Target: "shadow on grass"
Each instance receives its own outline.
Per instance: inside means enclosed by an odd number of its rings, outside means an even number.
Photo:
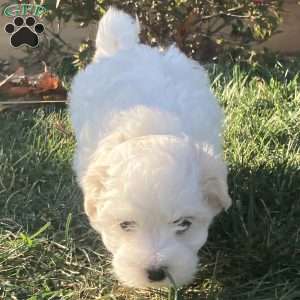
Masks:
[[[300,266],[299,251],[300,247],[299,234],[300,214],[300,173],[299,166],[289,166],[286,162],[269,167],[263,166],[256,169],[233,165],[229,175],[229,182],[233,205],[228,212],[221,215],[217,218],[211,228],[208,242],[199,254],[202,265],[190,292],[186,292],[186,299],[228,299],[232,300],[249,299],[298,299],[300,295],[300,283],[297,278]]]

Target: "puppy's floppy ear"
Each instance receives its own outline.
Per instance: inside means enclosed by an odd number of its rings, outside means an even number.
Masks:
[[[91,222],[91,223],[96,222],[97,218],[97,208],[99,205],[99,196],[103,189],[103,182],[106,175],[106,168],[97,166],[88,168],[86,173],[83,177],[81,181],[81,186],[83,191],[84,197],[84,207],[85,211]]]
[[[227,178],[227,168],[223,160],[206,151],[201,151],[200,158],[201,167],[203,172],[202,183],[202,188],[205,195],[207,199],[209,207],[210,207],[215,215],[216,215],[224,209],[227,210],[231,205],[232,201],[228,193]]]
[[[100,195],[104,188],[104,181],[107,176],[107,168],[109,167],[103,165],[107,153],[108,153],[112,150],[114,146],[121,143],[126,140],[126,136],[121,132],[116,133],[111,135],[102,140],[98,146],[98,150],[94,153],[90,160],[91,163],[85,172],[80,181],[80,185],[83,191],[84,197],[84,207],[85,211],[88,216],[91,223],[96,222],[97,220],[97,208],[101,205],[99,202]]]

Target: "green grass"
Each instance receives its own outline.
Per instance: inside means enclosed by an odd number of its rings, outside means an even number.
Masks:
[[[300,299],[300,130],[300,79],[296,76],[278,81],[271,77],[267,80],[244,73],[237,67],[231,69],[212,68],[213,87],[226,111],[225,153],[230,169],[229,181],[233,204],[231,209],[217,218],[210,231],[209,240],[200,253],[202,264],[194,283],[181,291],[181,299],[284,300]],[[8,112],[0,114],[0,299],[36,300],[49,299],[168,299],[167,290],[138,290],[123,288],[111,275],[110,257],[104,249],[98,236],[89,226],[82,209],[82,197],[71,170],[71,162],[74,144],[66,111],[37,111],[18,113]]]

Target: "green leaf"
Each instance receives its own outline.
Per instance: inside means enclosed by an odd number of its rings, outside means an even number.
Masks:
[[[25,245],[28,245],[26,246],[31,247],[33,245],[33,241],[32,240],[28,235],[21,233],[20,236]]]
[[[32,235],[31,234],[30,239],[32,239],[32,240],[44,232],[51,224],[52,223],[48,222],[43,226],[36,232]]]

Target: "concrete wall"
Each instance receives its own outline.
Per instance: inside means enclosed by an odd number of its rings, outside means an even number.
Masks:
[[[281,25],[279,29],[281,33],[276,34],[269,40],[259,47],[267,47],[273,50],[279,51],[286,54],[300,54],[300,1],[294,0],[284,0],[283,11],[282,15],[283,19],[283,23]]]

